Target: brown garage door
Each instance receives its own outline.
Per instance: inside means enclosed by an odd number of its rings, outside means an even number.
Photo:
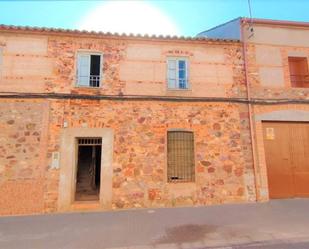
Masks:
[[[309,123],[279,122],[263,122],[263,131],[268,180],[270,198],[308,197],[309,195]]]

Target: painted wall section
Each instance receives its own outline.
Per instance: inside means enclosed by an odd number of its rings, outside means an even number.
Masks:
[[[248,66],[249,78],[252,89],[252,93],[253,97],[262,98],[289,98],[304,99],[308,97],[309,92],[309,88],[295,88],[291,86],[288,60],[288,56],[305,57],[308,59],[309,51],[307,45],[303,42],[309,34],[309,29],[290,27],[254,24],[254,30],[253,35],[246,33],[248,28],[244,27],[245,32],[245,36],[249,45],[247,52],[249,60]]]
[[[129,44],[126,51],[126,55],[120,65],[120,80],[125,82],[125,94],[132,95],[139,95],[143,94],[154,95],[167,95],[175,94],[174,91],[167,89],[167,67],[166,62],[168,57],[180,56],[188,59],[189,67],[189,79],[190,89],[186,91],[176,91],[177,94],[183,94],[187,96],[218,96],[225,97],[229,94],[229,90],[233,87],[233,80],[235,65],[231,58],[233,58],[233,53],[237,53],[237,47],[227,49],[222,46],[196,46],[180,45],[174,46],[163,44],[159,44],[156,46],[145,45],[141,44]]]
[[[2,65],[2,75],[0,83],[0,87],[1,91],[12,92],[44,92],[45,84],[51,79],[54,66],[52,60],[47,55],[47,37],[38,36],[20,35],[16,36],[0,34],[0,48],[3,54]]]
[[[305,28],[299,28],[283,26],[261,25],[254,25],[254,38],[253,38],[255,43],[269,44],[281,46],[307,47],[309,47],[308,43],[306,42],[309,38],[309,30]]]

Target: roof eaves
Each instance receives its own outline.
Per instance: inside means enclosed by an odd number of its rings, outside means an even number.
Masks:
[[[278,25],[287,26],[304,27],[309,27],[309,22],[290,21],[286,20],[277,20],[271,19],[253,18],[242,18],[242,23],[249,22],[255,23],[258,24]]]
[[[58,33],[68,34],[81,35],[88,35],[113,37],[123,38],[138,39],[145,39],[168,40],[174,40],[197,41],[202,41],[225,42],[240,42],[236,39],[221,39],[202,37],[194,37],[176,36],[166,35],[168,36],[161,35],[135,34],[129,33],[131,34],[121,33],[123,34],[109,32],[95,31],[80,30],[74,29],[51,28],[44,27],[28,26],[20,26],[0,24],[0,30],[13,31],[45,32]]]

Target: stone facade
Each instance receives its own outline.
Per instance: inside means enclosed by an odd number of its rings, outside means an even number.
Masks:
[[[275,45],[250,40],[246,45],[247,69],[244,64],[243,43],[235,41],[203,39],[187,39],[120,36],[46,30],[13,30],[4,27],[0,31],[0,48],[2,52],[2,60],[0,80],[0,191],[0,215],[44,213],[94,209],[98,210],[155,207],[172,207],[268,200],[267,177],[262,138],[262,125],[258,115],[288,110],[309,112],[307,105],[254,105],[250,114],[247,99],[246,70],[252,98],[290,98],[307,99],[309,90],[289,88],[289,78],[287,55],[295,53],[309,53],[306,47]],[[91,134],[95,132],[102,135],[104,146],[102,163],[104,186],[99,203],[74,203],[71,193],[74,189],[75,154],[73,134]],[[175,129],[194,131],[195,181],[186,183],[167,183],[167,131]],[[84,88],[76,86],[76,60],[79,50],[103,53],[103,79],[101,88]],[[167,88],[167,57],[185,57],[189,64],[189,80],[190,86],[188,90],[171,90]],[[250,116],[253,120],[254,141],[251,141]],[[104,150],[113,150],[109,158],[104,158]],[[70,141],[70,148],[63,142]],[[55,164],[55,155],[60,155]]]
[[[246,165],[245,158],[242,148],[245,146],[241,135],[244,120],[239,114],[240,105],[236,104],[208,103],[177,103],[143,102],[87,101],[83,100],[59,101],[52,100],[35,103],[29,100],[18,103],[14,100],[7,100],[1,104],[11,108],[3,108],[1,114],[4,129],[2,134],[9,134],[1,148],[1,161],[5,166],[1,175],[3,196],[1,204],[3,214],[9,214],[41,212],[56,212],[58,204],[59,184],[59,169],[51,168],[51,160],[52,152],[59,151],[61,146],[61,131],[64,119],[68,123],[68,127],[85,129],[100,128],[112,128],[114,132],[113,175],[112,182],[112,208],[162,207],[166,206],[201,205],[247,201],[248,197],[247,189],[252,189],[251,185],[247,186],[245,181]],[[180,128],[193,131],[195,136],[196,170],[196,178],[195,183],[166,183],[166,131],[174,128]],[[48,133],[47,151],[44,125],[48,122],[43,115],[42,110],[49,108]],[[27,121],[24,115],[29,116]]]

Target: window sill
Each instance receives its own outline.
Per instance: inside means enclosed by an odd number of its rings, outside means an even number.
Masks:
[[[195,187],[196,182],[194,181],[177,181],[179,182],[175,181],[173,182],[167,182],[167,184],[172,185],[183,185],[181,186],[185,185],[190,186],[190,185],[194,185]]]
[[[74,85],[75,88],[84,89],[99,89],[103,87],[101,85],[97,87],[85,86]]]
[[[173,89],[169,88],[167,88],[167,91],[170,92],[178,91],[183,92],[181,91],[187,92],[188,91],[192,91],[192,89],[190,88],[183,89],[177,88]]]

